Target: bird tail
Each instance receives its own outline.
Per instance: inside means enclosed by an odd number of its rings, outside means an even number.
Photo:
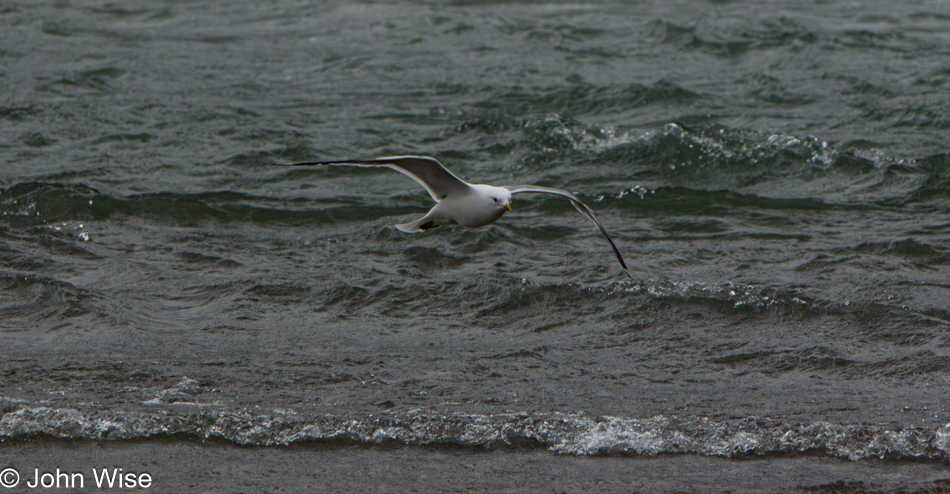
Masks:
[[[427,215],[413,221],[407,223],[394,225],[396,228],[405,233],[415,233],[436,227],[428,214]]]

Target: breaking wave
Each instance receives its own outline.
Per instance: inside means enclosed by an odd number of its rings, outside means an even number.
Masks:
[[[346,417],[332,416],[309,417],[289,410],[277,410],[264,414],[247,411],[175,411],[115,413],[64,408],[35,407],[8,411],[0,420],[0,437],[16,441],[43,436],[71,440],[140,440],[158,437],[217,439],[244,446],[276,446],[303,443],[346,443],[473,448],[543,448],[560,454],[585,455],[628,455],[693,454],[731,458],[774,455],[823,454],[853,460],[876,458],[950,460],[950,424],[935,430],[821,422],[793,424],[764,417],[718,420],[705,417],[655,416],[641,419],[573,414],[440,415],[426,411]]]

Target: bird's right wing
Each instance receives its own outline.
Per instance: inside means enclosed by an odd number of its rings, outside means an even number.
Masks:
[[[465,193],[471,186],[457,177],[448,170],[436,159],[428,156],[387,156],[380,157],[346,160],[293,163],[275,163],[275,165],[286,166],[321,166],[340,165],[371,167],[387,167],[407,175],[425,188],[437,203],[452,193]]]
[[[581,201],[574,195],[567,191],[560,189],[531,185],[504,186],[504,188],[510,191],[512,195],[522,193],[541,193],[555,195],[569,199],[577,210],[594,222],[609,243],[617,259],[628,277],[633,278],[629,271],[621,254],[605,228],[595,216],[592,210]]]

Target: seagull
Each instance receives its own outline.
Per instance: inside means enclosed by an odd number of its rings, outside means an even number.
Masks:
[[[458,224],[470,228],[480,227],[497,221],[506,212],[512,212],[511,202],[513,194],[538,193],[554,195],[570,200],[575,208],[594,222],[609,243],[624,272],[633,279],[622,256],[606,230],[591,209],[570,192],[560,189],[531,185],[495,186],[483,184],[470,184],[460,179],[443,166],[437,159],[429,156],[403,155],[344,160],[289,163],[274,163],[275,166],[336,166],[387,167],[408,176],[427,190],[436,204],[425,216],[410,222],[394,226],[402,232],[414,233],[446,225]]]

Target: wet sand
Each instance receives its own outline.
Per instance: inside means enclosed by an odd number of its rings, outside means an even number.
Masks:
[[[146,491],[207,493],[242,492],[719,492],[725,484],[735,492],[801,491],[810,492],[904,492],[909,491],[950,492],[950,468],[939,462],[850,461],[818,456],[755,458],[741,460],[682,455],[667,455],[656,457],[581,457],[561,455],[535,449],[474,450],[317,444],[282,447],[241,447],[222,442],[172,439],[131,442],[67,442],[42,439],[28,442],[7,442],[0,445],[0,468],[14,467],[21,474],[21,484],[5,492],[58,491],[96,491],[93,469],[121,468],[123,474],[148,474],[153,481]],[[34,471],[80,473],[84,479],[82,489],[26,489],[25,482],[33,482]]]

